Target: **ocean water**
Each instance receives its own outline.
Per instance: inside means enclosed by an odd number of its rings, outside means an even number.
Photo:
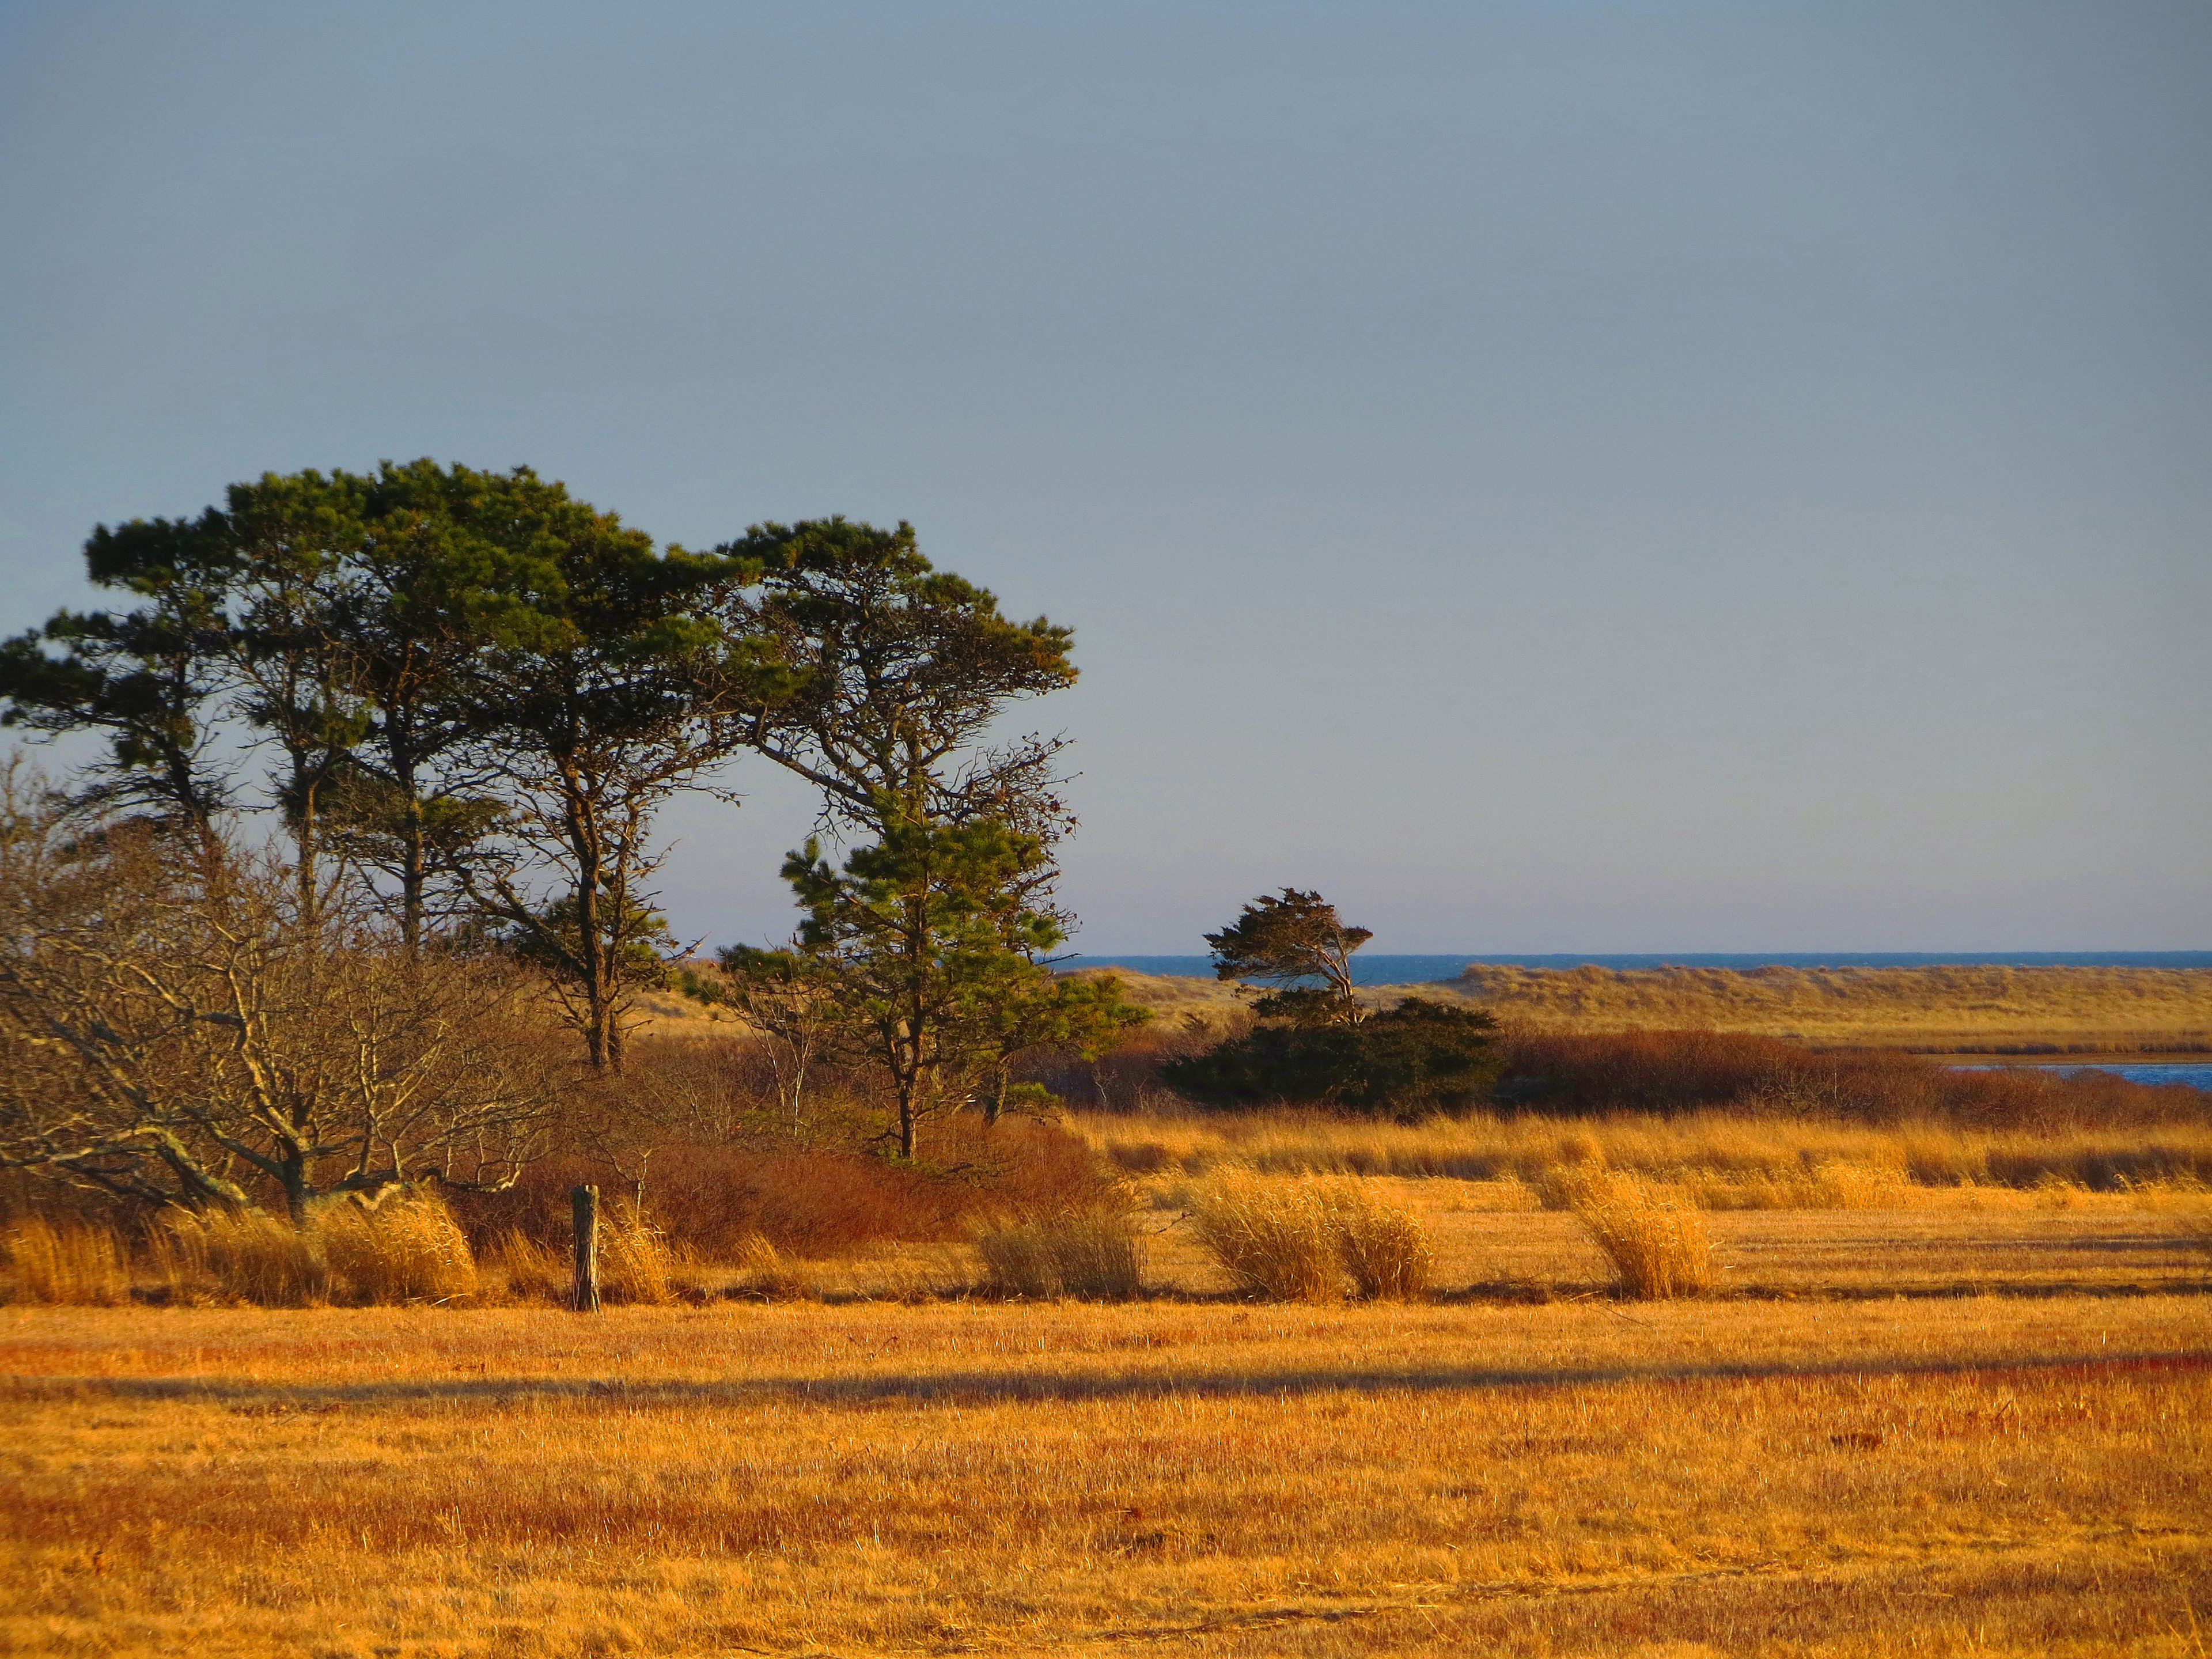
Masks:
[[[2212,951],[2143,952],[1869,953],[1582,955],[1571,953],[1521,956],[1477,953],[1404,955],[1359,953],[1352,957],[1353,978],[1360,986],[1437,982],[1450,980],[1473,963],[1565,969],[1587,964],[1613,969],[1647,969],[1671,965],[1747,970],[1771,965],[1795,968],[1903,968],[1952,965],[2123,967],[2171,969],[2212,969]],[[1212,957],[1202,955],[1103,956],[1077,955],[1062,964],[1065,968],[1115,966],[1147,974],[1212,978]]]
[[[2179,1062],[2092,1062],[2088,1063],[2035,1068],[2069,1073],[2088,1070],[2111,1072],[2132,1082],[2163,1085],[2181,1085],[2212,1091],[2212,1063]],[[1951,1066],[1958,1070],[1979,1070],[1997,1069],[1995,1066],[1977,1064]]]

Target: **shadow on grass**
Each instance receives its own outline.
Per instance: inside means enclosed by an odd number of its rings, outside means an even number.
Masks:
[[[1880,1357],[1802,1364],[1725,1363],[1516,1369],[1510,1368],[1302,1369],[1275,1371],[1029,1374],[1012,1370],[809,1378],[654,1381],[601,1378],[487,1377],[320,1385],[286,1385],[216,1378],[7,1377],[0,1380],[0,1401],[123,1399],[219,1402],[245,1414],[415,1403],[512,1403],[567,1400],[640,1406],[757,1405],[771,1401],[830,1404],[916,1401],[964,1406],[1010,1402],[1063,1402],[1176,1397],[1297,1397],[1349,1392],[1461,1393],[1647,1382],[1749,1382],[1838,1376],[1990,1376],[2075,1372],[2085,1378],[2123,1372],[2191,1372],[2212,1369],[2212,1350],[2176,1350],[1977,1361]]]

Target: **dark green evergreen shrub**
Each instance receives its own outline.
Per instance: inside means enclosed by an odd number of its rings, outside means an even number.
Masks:
[[[1367,1112],[1413,1115],[1429,1110],[1476,1105],[1487,1101],[1503,1061],[1493,1047],[1494,1020],[1486,1013],[1410,998],[1356,1024],[1265,1026],[1161,1068],[1165,1084],[1204,1105],[1228,1108],[1281,1102],[1323,1103]]]

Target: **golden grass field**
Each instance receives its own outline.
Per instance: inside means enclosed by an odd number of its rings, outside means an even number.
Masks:
[[[1986,1130],[1949,1125],[1885,1126],[1717,1112],[1564,1120],[1478,1113],[1410,1124],[1291,1109],[1209,1114],[1077,1115],[1073,1125],[1110,1164],[1134,1176],[1200,1173],[1229,1164],[1276,1174],[1538,1178],[1546,1170],[1593,1164],[1692,1185],[1710,1207],[1846,1207],[1904,1203],[1971,1188],[1989,1205],[2025,1202],[2024,1188],[2172,1181],[2212,1185],[2212,1125],[2178,1123],[2151,1127]]]
[[[1979,966],[1808,970],[1777,966],[1751,971],[1687,968],[1617,970],[1589,966],[1568,970],[1480,965],[1443,984],[1369,988],[1362,1000],[1382,1006],[1408,994],[1486,1009],[1512,1028],[1539,1033],[1699,1030],[1799,1038],[1818,1043],[1985,1053],[2038,1044],[2088,1052],[2199,1052],[2212,1048],[2212,970]],[[1241,1006],[1233,987],[1206,979],[1150,975],[1115,969],[1132,1000],[1152,1008],[1161,1021],[1220,1024]]]
[[[1710,1213],[1720,1282],[1707,1300],[1620,1304],[1571,1215],[1535,1208],[1524,1182],[1376,1176],[1364,1185],[1422,1217],[1436,1243],[1436,1294],[1427,1302],[1312,1306],[1242,1301],[1189,1235],[1172,1170],[1146,1177],[1148,1300],[1124,1305],[975,1301],[966,1247],[911,1247],[812,1267],[827,1302],[618,1308],[586,1317],[549,1309],[0,1309],[0,1650],[13,1655],[461,1656],[1192,1652],[1220,1655],[2201,1655],[2212,1594],[2212,1274],[2201,1196],[2180,1187],[2122,1193],[1927,1188],[1890,1209],[1730,1209]]]

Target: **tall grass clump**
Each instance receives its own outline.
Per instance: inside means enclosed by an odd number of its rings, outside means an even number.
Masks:
[[[1368,1298],[1412,1299],[1426,1291],[1433,1266],[1427,1232],[1410,1211],[1376,1198],[1358,1180],[1314,1178],[1283,1181],[1231,1169],[1215,1175],[1192,1194],[1189,1216],[1201,1243],[1243,1286],[1276,1299],[1326,1303],[1340,1297],[1347,1274],[1358,1295]]]
[[[149,1240],[149,1255],[157,1276],[165,1282],[172,1301],[199,1301],[224,1296],[268,1307],[297,1307],[325,1304],[331,1298],[331,1274],[319,1232],[295,1229],[283,1219],[250,1212],[210,1212],[203,1215],[165,1211]]]
[[[599,1256],[602,1288],[612,1301],[665,1306],[677,1299],[674,1280],[678,1263],[665,1236],[633,1206],[623,1206],[613,1215],[602,1218],[599,1235]]]
[[[481,1279],[468,1243],[445,1203],[434,1194],[393,1191],[374,1205],[349,1196],[317,1204],[305,1229],[296,1229],[283,1218],[244,1212],[165,1212],[149,1230],[145,1253],[152,1273],[173,1303],[235,1300],[267,1307],[301,1307],[340,1303],[377,1304],[451,1301],[477,1295]]]
[[[820,1291],[813,1279],[795,1267],[766,1236],[756,1233],[741,1239],[732,1254],[732,1265],[738,1271],[738,1289],[742,1293],[772,1301],[793,1301],[817,1297]]]
[[[508,1230],[493,1237],[483,1253],[483,1271],[509,1299],[565,1304],[573,1294],[573,1256],[517,1230]]]
[[[1701,1214],[1686,1200],[1635,1176],[1589,1175],[1565,1188],[1567,1205],[1613,1266],[1621,1287],[1638,1299],[1661,1300],[1698,1296],[1711,1287],[1715,1276],[1711,1246]]]
[[[19,1219],[3,1238],[14,1281],[14,1296],[18,1301],[55,1304],[114,1305],[129,1300],[131,1288],[127,1253],[116,1234],[106,1226],[66,1221],[57,1224],[34,1215]]]
[[[313,1220],[334,1284],[349,1300],[374,1304],[450,1301],[475,1295],[479,1288],[479,1272],[465,1236],[445,1204],[434,1194],[398,1193],[372,1206],[346,1197],[319,1207]]]
[[[1275,1299],[1321,1303],[1336,1300],[1341,1295],[1341,1269],[1322,1182],[1270,1181],[1233,1169],[1221,1172],[1193,1194],[1189,1218],[1201,1243],[1242,1286]]]
[[[1041,1299],[1067,1297],[1086,1300],[1125,1301],[1137,1297],[1142,1291],[1142,1246],[1132,1218],[1123,1212],[1100,1212],[1062,1216],[1054,1219],[981,1233],[975,1243],[984,1266],[986,1287],[998,1294]]]
[[[1329,1182],[1322,1194],[1339,1261],[1351,1278],[1358,1295],[1364,1299],[1413,1300],[1427,1291],[1433,1267],[1433,1256],[1426,1231],[1410,1210],[1377,1198],[1359,1181]]]

